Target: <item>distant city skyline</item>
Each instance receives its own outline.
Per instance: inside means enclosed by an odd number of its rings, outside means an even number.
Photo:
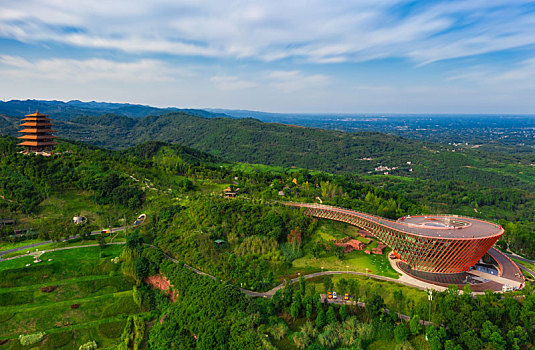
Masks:
[[[43,99],[124,102],[162,107],[242,109],[284,113],[446,113],[535,114],[535,1],[402,1],[386,0],[350,2],[314,1],[171,1],[167,0],[98,2],[74,0],[21,0],[1,4],[0,16],[0,99]]]

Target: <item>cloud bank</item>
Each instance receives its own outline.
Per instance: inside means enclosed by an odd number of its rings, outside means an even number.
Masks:
[[[135,102],[201,107],[253,108],[275,111],[370,112],[374,111],[409,112],[533,112],[535,103],[519,99],[535,92],[533,72],[535,53],[535,1],[467,0],[411,1],[406,0],[332,1],[321,0],[269,1],[118,0],[109,2],[72,0],[18,0],[3,2],[0,16],[0,73],[7,78],[0,82],[0,93],[9,98],[22,97],[70,99],[96,95]],[[48,83],[55,88],[38,88],[37,80]]]

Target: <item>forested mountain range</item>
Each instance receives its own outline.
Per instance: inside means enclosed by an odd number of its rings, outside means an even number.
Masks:
[[[280,205],[280,200],[312,202],[321,197],[326,204],[350,208],[391,218],[430,212],[423,199],[416,201],[405,196],[416,196],[423,188],[436,201],[442,193],[450,191],[456,211],[469,210],[475,200],[482,204],[473,215],[498,218],[488,208],[501,209],[501,203],[483,203],[491,198],[512,206],[503,212],[515,213],[531,203],[522,201],[529,197],[527,192],[484,192],[484,196],[459,182],[435,182],[445,188],[433,190],[434,180],[405,180],[406,190],[402,191],[396,177],[376,176],[335,175],[302,169],[261,167],[233,163],[191,148],[158,142],[148,142],[123,150],[108,150],[77,142],[59,140],[55,153],[49,157],[20,154],[13,137],[0,137],[0,217],[16,218],[18,228],[30,228],[38,233],[40,239],[59,239],[75,232],[85,234],[97,228],[131,221],[142,212],[147,214],[146,222],[128,234],[120,259],[120,272],[138,284],[124,299],[131,298],[142,310],[135,327],[125,317],[114,337],[129,345],[128,332],[135,328],[137,343],[148,337],[148,349],[187,348],[294,348],[317,343],[317,349],[359,346],[363,348],[395,348],[395,342],[427,344],[418,323],[432,306],[430,317],[436,327],[427,327],[426,333],[431,349],[458,348],[529,349],[533,341],[534,297],[532,286],[504,296],[490,292],[472,299],[469,287],[461,297],[456,286],[435,294],[431,307],[424,292],[366,278],[335,278],[328,276],[320,280],[301,280],[295,285],[288,284],[270,298],[252,299],[242,294],[236,286],[262,291],[270,289],[289,276],[321,271],[324,262],[335,261],[347,266],[355,257],[373,259],[373,273],[380,273],[384,255],[378,260],[360,251],[347,253],[337,249],[325,230],[334,237],[344,237],[345,226],[329,226],[303,215],[300,211]],[[535,251],[529,223],[499,221],[506,229],[505,241],[516,251],[529,254]],[[144,277],[162,272],[178,292],[175,304],[143,283]],[[334,288],[342,295],[346,292],[365,302],[367,307],[323,305],[318,295]],[[3,292],[2,303],[30,304],[28,294]],[[3,281],[29,271],[22,263],[19,268],[8,268],[0,272]],[[73,228],[71,218],[80,213],[98,226]],[[0,336],[11,336],[17,321],[4,316]],[[221,198],[222,190],[228,186],[240,187],[238,198]],[[182,266],[182,262],[216,276],[215,280],[199,275]],[[398,320],[395,312],[385,313],[384,308],[410,315],[412,323],[407,325]],[[0,238],[10,239],[13,228],[5,226],[0,232]],[[81,334],[84,320],[73,319],[77,335]],[[24,317],[36,318],[34,304],[30,310],[23,309]],[[178,265],[166,262],[163,252],[178,259]],[[55,305],[47,315],[65,312]],[[213,244],[218,238],[228,243],[220,247]],[[35,270],[41,284],[43,270]],[[18,339],[12,339],[7,346],[18,345]],[[148,329],[141,332],[140,318]],[[299,266],[298,261],[307,261],[304,268]],[[43,330],[40,322],[33,329]],[[110,250],[102,247],[101,256]],[[107,264],[110,260],[110,255],[104,255]],[[73,325],[62,323],[59,328]]]
[[[210,112],[199,109],[161,108],[144,105],[124,103],[90,102],[83,102],[78,100],[74,100],[66,102],[61,101],[35,100],[13,100],[5,102],[0,101],[0,115],[15,117],[21,117],[38,109],[42,113],[51,115],[56,120],[69,120],[84,115],[89,115],[98,116],[106,114],[112,114],[136,118],[141,118],[150,115],[156,115],[168,113],[174,111],[183,111],[193,115],[197,115],[206,117],[225,116],[229,116],[222,113]]]
[[[160,141],[187,146],[230,161],[252,163],[273,166],[293,167],[357,176],[369,183],[402,193],[416,202],[425,203],[434,212],[445,212],[482,217],[493,220],[504,219],[518,224],[512,230],[523,236],[529,235],[531,222],[535,222],[535,154],[529,147],[515,147],[504,145],[482,146],[477,148],[425,142],[377,132],[361,132],[353,133],[273,123],[265,123],[253,118],[232,119],[209,114],[210,118],[179,111],[160,115],[151,115],[140,118],[108,113],[100,114],[71,116],[66,120],[56,120],[57,135],[65,139],[76,140],[110,149],[122,149],[148,141]],[[4,115],[0,120],[0,133],[17,134],[20,115]],[[527,238],[522,245],[528,246],[531,240]],[[104,108],[107,104],[93,103]],[[55,114],[42,110],[55,118]],[[78,105],[70,101],[67,105]],[[86,108],[92,104],[83,104]]]
[[[190,110],[136,118],[111,113],[71,116],[66,120],[56,119],[57,135],[64,138],[81,141],[112,149],[121,149],[147,141],[154,140],[182,144],[234,161],[291,167],[292,166],[331,172],[347,172],[363,174],[386,174],[438,180],[470,181],[476,179],[478,184],[496,187],[515,187],[531,189],[535,176],[535,153],[529,149],[493,148],[488,151],[483,147],[475,149],[458,146],[428,143],[376,132],[347,133],[338,131],[294,126],[275,123],[264,123],[255,119],[230,119],[204,112],[213,118],[192,115],[195,111]],[[9,113],[0,118],[0,133],[16,135],[20,116]],[[95,103],[98,107],[109,105]],[[56,118],[55,114],[42,110]],[[73,102],[65,104],[71,106]]]

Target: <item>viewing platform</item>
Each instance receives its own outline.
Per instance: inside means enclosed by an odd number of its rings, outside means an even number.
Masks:
[[[391,248],[394,254],[412,271],[435,273],[452,274],[465,272],[475,265],[504,233],[503,228],[497,224],[477,219],[452,215],[439,215],[409,216],[401,218],[396,221],[352,210],[319,204],[286,202],[285,205],[303,208],[306,215],[343,222],[359,227],[367,231]]]

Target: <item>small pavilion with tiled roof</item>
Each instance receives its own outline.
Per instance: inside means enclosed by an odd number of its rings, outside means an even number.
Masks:
[[[57,144],[54,141],[55,136],[51,134],[56,131],[51,129],[54,125],[48,116],[37,111],[35,113],[26,115],[21,126],[25,128],[19,131],[25,135],[19,137],[23,142],[19,143],[20,146],[24,146],[28,152],[38,152],[49,151]]]

